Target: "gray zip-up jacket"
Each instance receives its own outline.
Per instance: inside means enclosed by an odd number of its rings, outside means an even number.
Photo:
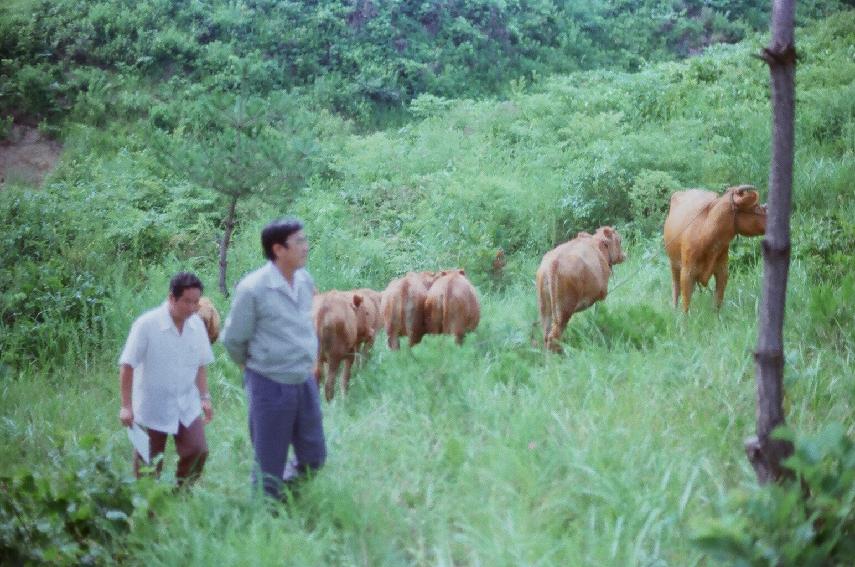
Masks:
[[[244,277],[237,286],[233,302],[223,330],[222,343],[234,361],[274,381],[289,384],[300,384],[311,376],[318,354],[318,342],[312,319],[312,301],[315,290],[313,279],[303,268],[295,272],[293,289],[288,283],[274,263],[269,263]]]

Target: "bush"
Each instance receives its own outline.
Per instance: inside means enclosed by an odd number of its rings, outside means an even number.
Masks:
[[[849,211],[839,209],[824,217],[811,219],[811,225],[809,230],[800,230],[795,234],[793,257],[809,261],[819,282],[837,281],[851,273],[851,267],[855,261],[855,223],[849,215]]]
[[[733,491],[718,516],[701,522],[694,537],[697,544],[715,557],[733,564],[761,566],[846,566],[855,564],[855,443],[846,435],[844,426],[832,422],[819,434],[798,438],[793,456],[783,464],[794,473],[796,479],[780,484],[771,484],[748,491]],[[781,432],[779,436],[792,439],[792,433]]]
[[[81,439],[80,444],[54,453],[45,470],[17,472],[0,478],[0,564],[96,565],[120,564],[127,555],[122,543],[137,518],[144,518],[153,505],[167,493],[167,488],[148,479],[138,483],[117,473],[110,458],[95,437]]]
[[[643,234],[651,234],[662,229],[664,219],[668,212],[670,201],[670,195],[675,191],[681,188],[681,183],[666,172],[660,171],[654,171],[643,169],[636,176],[633,184],[629,191],[629,199],[633,222]]]
[[[150,176],[138,164],[117,160],[106,165],[94,159],[67,163],[54,173],[54,182],[39,191],[10,187],[0,191],[0,318],[0,362],[12,367],[49,366],[70,354],[76,361],[101,348],[105,313],[110,307],[115,285],[129,285],[136,288],[145,269],[172,254],[189,263],[202,256],[213,263],[216,256],[215,233],[222,209],[212,192],[185,184],[174,186]],[[120,281],[126,275],[130,284]]]
[[[62,202],[48,192],[31,193],[8,190],[0,193],[0,222],[5,228],[0,237],[0,362],[14,366],[41,362],[59,357],[64,350],[81,342],[97,345],[97,329],[110,293],[106,283],[100,275],[109,262],[106,256],[82,242],[75,217]]]
[[[855,337],[855,275],[850,273],[841,280],[817,284],[811,289],[807,305],[807,318],[803,320],[805,324],[804,334],[812,337],[820,344],[826,346],[845,345]]]

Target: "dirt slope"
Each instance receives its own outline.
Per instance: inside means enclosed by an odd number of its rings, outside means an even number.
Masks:
[[[44,178],[54,167],[62,152],[62,145],[58,142],[47,137],[34,128],[16,125],[12,129],[8,138],[0,141],[0,190],[9,182],[22,182],[36,186],[40,185]]]

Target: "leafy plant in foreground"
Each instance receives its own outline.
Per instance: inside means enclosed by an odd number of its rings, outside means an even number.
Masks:
[[[767,566],[855,565],[855,444],[839,423],[832,423],[816,435],[803,437],[796,442],[795,454],[784,462],[784,466],[795,473],[795,480],[780,484],[770,484],[748,492],[744,490],[733,491],[718,517],[706,519],[696,532],[695,542],[716,557],[737,565]],[[779,438],[793,438],[790,432],[780,432]]]
[[[121,476],[95,437],[86,437],[70,451],[57,451],[52,462],[42,470],[23,470],[0,478],[0,564],[92,565],[118,562],[124,555],[121,542],[130,529],[136,517],[144,516],[168,489],[149,480],[138,482]]]

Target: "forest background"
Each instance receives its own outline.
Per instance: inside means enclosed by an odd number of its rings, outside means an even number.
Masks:
[[[83,2],[13,0],[0,13],[0,153],[31,131],[62,144],[61,159],[39,186],[7,166],[0,194],[0,562],[56,563],[396,565],[406,564],[685,565],[741,561],[758,565],[852,564],[855,551],[855,466],[852,365],[855,330],[855,13],[851,2],[799,2],[796,150],[792,261],[786,326],[787,416],[798,451],[790,465],[812,490],[806,498],[797,485],[759,488],[741,448],[754,420],[753,352],[760,277],[759,239],[737,239],[731,250],[731,283],[720,314],[704,292],[684,318],[670,306],[670,276],[659,236],[671,191],[754,183],[765,196],[769,166],[770,116],[767,68],[755,56],[768,38],[769,3],[727,0],[350,2],[116,0]],[[262,261],[257,242],[260,226],[285,212],[305,219],[312,247],[309,268],[321,289],[380,288],[406,270],[464,267],[482,295],[482,324],[461,349],[442,336],[394,353],[380,343],[356,373],[350,394],[324,406],[331,461],[291,504],[274,511],[250,496],[247,481],[252,460],[240,374],[217,345],[210,377],[217,415],[208,429],[211,457],[203,480],[191,494],[171,496],[165,482],[131,482],[127,439],[119,426],[116,357],[134,317],[163,300],[170,275],[182,268],[197,271],[223,315],[230,302],[216,287],[223,234],[234,230],[226,277],[227,289]],[[539,345],[533,277],[542,254],[574,234],[612,223],[623,235],[628,261],[616,268],[608,300],[570,320],[564,356],[546,356]],[[500,271],[491,265],[500,248],[508,261]]]

